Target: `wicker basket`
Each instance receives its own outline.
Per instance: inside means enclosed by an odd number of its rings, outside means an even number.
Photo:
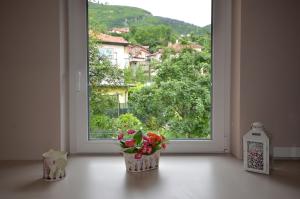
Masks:
[[[139,159],[135,159],[135,154],[125,153],[123,153],[123,154],[125,161],[126,166],[126,170],[130,172],[141,172],[156,169],[158,168],[159,164],[160,151],[156,151],[156,152],[150,155],[144,155]]]

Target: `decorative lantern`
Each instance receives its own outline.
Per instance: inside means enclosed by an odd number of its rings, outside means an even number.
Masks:
[[[243,140],[243,148],[244,162],[244,166],[245,170],[251,171],[259,173],[269,174],[269,139],[264,130],[263,125],[262,123],[258,122],[254,122],[251,127],[251,129],[248,133],[244,135]]]

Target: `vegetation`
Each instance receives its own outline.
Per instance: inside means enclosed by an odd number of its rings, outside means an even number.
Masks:
[[[118,103],[117,98],[105,94],[108,87],[106,87],[112,85],[116,86],[120,85],[124,78],[122,70],[117,67],[112,66],[109,60],[99,57],[98,49],[97,45],[99,44],[97,40],[91,36],[89,38],[89,126],[94,138],[98,137],[96,131],[101,131],[102,134],[104,129],[106,133],[114,131],[114,122],[112,118],[106,115],[113,115],[112,110],[117,108]],[[111,137],[111,133],[110,135],[106,136]]]
[[[210,75],[210,55],[203,53],[199,53],[190,49],[185,49],[177,56],[173,56],[171,54],[163,60],[162,64],[158,66],[155,81],[151,86],[145,86],[138,90],[131,93],[130,96],[129,101],[132,113],[144,121],[145,127],[151,130],[161,129],[165,131],[171,131],[181,135],[177,137],[186,138],[208,137],[210,130],[210,115],[211,107],[210,92],[211,88],[210,83],[211,82]]]
[[[146,74],[144,68],[145,67],[141,65],[137,65],[135,69],[130,67],[124,69],[125,82],[127,83],[131,83],[135,84],[142,83],[144,84],[145,83],[149,80],[149,74]]]
[[[209,138],[211,129],[211,47],[210,26],[202,28],[189,24],[180,21],[153,16],[147,11],[137,8],[89,3],[89,25],[95,32],[104,32],[113,27],[122,27],[130,26],[130,32],[122,35],[131,43],[150,46],[150,51],[155,52],[159,49],[163,51],[162,60],[150,62],[149,73],[145,73],[143,66],[137,65],[135,69],[131,68],[122,69],[113,65],[104,57],[100,57],[98,47],[100,45],[99,41],[90,35],[89,42],[89,125],[91,138],[111,138],[116,136],[114,132],[129,129],[141,129],[158,132],[168,138]],[[124,112],[120,112],[120,106],[118,98],[106,94],[111,88],[123,86],[129,84],[134,86],[129,88],[128,106]],[[185,48],[178,51],[168,47],[169,42],[174,43],[177,39]],[[192,44],[202,46],[201,52],[195,50],[188,46]],[[189,35],[179,36],[180,32]],[[154,71],[154,75],[149,75]]]
[[[123,6],[114,5],[110,5],[100,4],[89,2],[89,8],[88,13],[90,28],[100,30],[107,30],[116,27],[124,27],[143,26],[143,27],[147,26],[151,26],[164,25],[170,27],[174,33],[181,34],[188,34],[192,32],[199,35],[204,34],[210,33],[210,25],[202,28],[192,24],[186,23],[182,21],[161,17],[154,16],[149,12],[145,10],[139,8]]]
[[[116,129],[118,130],[125,131],[129,129],[138,129],[142,128],[142,124],[139,119],[132,114],[130,113],[120,115],[115,121],[115,125],[114,123]]]

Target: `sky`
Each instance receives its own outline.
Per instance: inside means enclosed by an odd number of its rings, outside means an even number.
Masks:
[[[152,15],[166,17],[183,21],[200,26],[205,26],[211,23],[211,0],[90,0],[96,2],[103,3],[107,2],[110,5],[123,5],[136,7],[144,9],[152,13]]]

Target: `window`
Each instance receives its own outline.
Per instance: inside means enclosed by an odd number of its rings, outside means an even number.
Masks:
[[[129,27],[111,27],[107,35],[103,32],[96,33],[96,30],[86,29],[86,17],[90,17],[86,12],[89,4],[83,0],[77,0],[69,4],[70,22],[70,63],[71,67],[70,86],[70,108],[71,114],[70,129],[72,133],[71,138],[71,152],[117,152],[118,148],[115,144],[112,125],[110,119],[122,126],[122,121],[130,120],[138,126],[150,129],[155,127],[160,130],[168,130],[168,137],[172,139],[168,152],[223,152],[227,147],[226,141],[229,127],[229,67],[230,55],[228,51],[230,42],[230,3],[218,0],[213,1],[213,49],[212,53],[213,61],[213,69],[203,67],[199,69],[199,77],[212,74],[213,84],[206,87],[213,89],[206,94],[213,97],[200,112],[207,108],[212,108],[208,112],[205,125],[201,120],[194,122],[198,115],[192,114],[185,121],[181,115],[187,108],[187,102],[171,104],[175,99],[192,97],[187,93],[192,84],[197,89],[196,79],[189,85],[182,85],[182,80],[178,82],[159,82],[157,76],[164,71],[157,71],[157,67],[151,67],[150,60],[159,64],[163,61],[161,57],[166,55],[167,48],[161,50],[158,46],[151,46],[151,41],[148,43],[127,41],[123,36],[128,37],[132,28],[146,35],[149,31],[143,32],[146,28],[139,30],[137,26]],[[91,59],[88,66],[87,56],[92,54],[85,49],[79,48],[79,45],[87,46],[86,32],[92,33],[96,38],[102,37],[101,41],[96,45],[100,52],[110,56],[110,64],[115,65],[114,70],[110,74],[129,74],[132,79],[106,77],[94,84],[101,87],[91,91],[90,83],[94,80],[91,74]],[[185,34],[169,40],[162,39],[160,45],[173,48],[172,52],[169,56],[169,60],[182,60],[180,48],[184,46],[190,49],[185,51],[194,55],[203,51],[202,46],[211,42],[206,40],[200,44],[190,40],[191,35]],[[131,102],[148,104],[153,102],[147,100],[147,94],[155,94],[160,91],[164,96],[156,99],[159,103],[156,107],[152,106],[150,111],[156,110],[162,112],[161,118],[147,117],[137,114],[146,110],[135,110],[137,105]],[[129,86],[134,82],[142,83],[145,95],[145,102],[139,100],[142,96],[133,97],[136,93],[132,93]],[[159,104],[164,99],[168,97],[168,92],[174,90],[174,86],[178,86],[176,90],[181,89],[181,93],[170,99],[171,107],[167,103]],[[151,86],[160,87],[154,84],[163,84],[165,90],[153,91]],[[202,131],[187,130],[193,123]],[[162,26],[154,26],[161,28],[158,32],[169,32]],[[91,4],[95,12],[96,7],[109,5]],[[192,102],[203,99],[193,96]],[[164,62],[166,71],[168,71],[168,64]],[[97,23],[89,20],[90,26]],[[118,56],[114,57],[113,51],[118,52]],[[94,105],[98,106],[97,114],[95,110]],[[162,121],[168,117],[173,120]],[[132,67],[127,66],[132,60]],[[111,48],[107,48],[104,46],[109,44]],[[89,49],[94,44],[89,43]],[[177,108],[175,114],[172,108]],[[196,92],[192,88],[190,93]],[[106,59],[100,62],[105,64]],[[177,63],[172,61],[171,66]],[[97,91],[99,95],[92,94]],[[80,31],[74,31],[81,27]],[[128,38],[137,40],[137,38]],[[116,49],[111,51],[112,47]],[[124,20],[128,23],[128,19]],[[188,132],[188,134],[181,133]]]
[[[117,59],[113,57],[113,50],[112,48],[108,48],[98,47],[99,52],[99,56],[100,60],[102,57],[102,59],[106,58],[113,59]]]

